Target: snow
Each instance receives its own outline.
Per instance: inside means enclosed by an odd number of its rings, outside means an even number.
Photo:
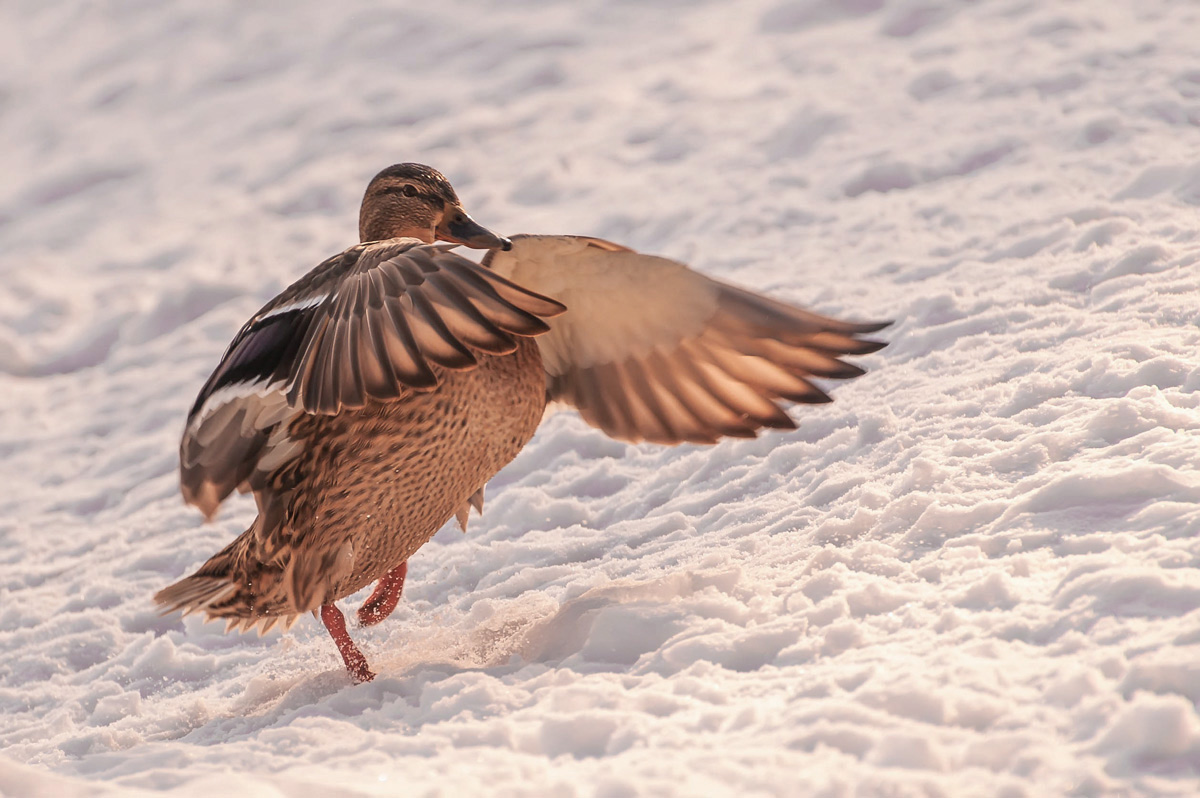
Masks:
[[[13,0],[0,7],[0,541],[0,795],[130,795],[877,796],[1194,795],[1200,793],[1200,370],[1199,75],[1194,62],[1200,6],[1168,0],[1036,3],[1025,0],[744,0],[738,3],[446,2],[420,8],[372,3]],[[560,413],[489,487],[487,507],[465,536],[448,526],[412,560],[402,606],[380,627],[352,629],[380,678],[352,686],[320,623],[306,617],[289,634],[224,635],[216,625],[157,615],[149,596],[194,568],[246,526],[254,506],[241,499],[208,525],[178,498],[176,448],[187,407],[239,324],[298,274],[354,241],[360,191],[379,168],[408,159],[444,170],[476,220],[502,232],[587,233],[691,263],[706,272],[839,317],[898,320],[864,378],[834,386],[835,404],[794,410],[800,431],[707,447],[625,446]]]

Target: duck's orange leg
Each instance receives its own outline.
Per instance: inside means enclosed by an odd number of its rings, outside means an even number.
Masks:
[[[372,594],[356,612],[361,625],[368,626],[377,624],[390,615],[397,605],[402,592],[407,570],[407,562],[405,561],[381,578]]]
[[[321,607],[320,612],[321,619],[335,642],[347,668],[355,682],[369,682],[376,676],[369,668],[365,657],[360,651],[350,637],[347,631],[343,614],[334,604],[330,603]]]

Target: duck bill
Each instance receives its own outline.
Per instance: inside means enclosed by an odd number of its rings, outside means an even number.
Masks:
[[[493,249],[510,250],[512,246],[511,241],[494,233],[478,224],[460,208],[450,208],[436,230],[436,237],[441,240],[457,243],[476,249]]]

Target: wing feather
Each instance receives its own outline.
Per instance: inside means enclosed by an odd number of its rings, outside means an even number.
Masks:
[[[749,384],[738,379],[717,365],[716,356],[699,341],[685,341],[680,344],[685,356],[679,361],[696,372],[696,381],[707,389],[711,395],[740,417],[744,417],[752,428],[767,427],[781,429],[795,429],[795,422],[777,405],[761,392]]]
[[[550,329],[543,319],[563,312],[562,304],[517,285],[441,246],[426,245],[411,238],[358,245],[324,262],[271,301],[242,328],[193,404],[181,443],[181,487],[185,498],[210,516],[235,488],[256,490],[269,482],[269,472],[284,467],[301,449],[285,434],[292,419],[302,414],[329,414],[438,387],[443,369],[465,370],[477,366],[481,354],[506,354],[516,348],[515,336],[537,336]]]
[[[410,320],[417,331],[425,352],[429,359],[443,367],[455,370],[464,370],[472,368],[478,363],[477,359],[470,349],[454,335],[428,298],[422,293],[413,293],[411,297],[414,310]]]
[[[431,275],[428,282],[437,292],[430,295],[430,299],[438,308],[447,325],[455,335],[470,346],[490,354],[501,355],[515,351],[515,340],[491,319],[484,315],[460,288],[460,284],[451,278],[441,275]]]
[[[887,323],[855,323],[830,318],[702,276],[679,263],[643,254],[598,239],[566,236],[514,236],[512,251],[489,253],[484,262],[497,276],[560,301],[570,308],[538,341],[546,370],[549,396],[575,405],[585,420],[620,439],[633,441],[710,443],[724,436],[753,437],[763,427],[789,429],[796,427],[779,402],[822,403],[831,399],[812,379],[850,379],[864,374],[863,368],[842,359],[879,350],[885,343],[860,337],[887,327]]]
[[[681,402],[700,423],[701,434],[714,431],[716,436],[755,437],[756,425],[748,421],[745,414],[734,411],[714,394],[712,387],[695,371],[695,365],[686,358],[669,359],[656,353],[658,371],[664,384],[678,396]]]
[[[643,408],[649,415],[649,419],[633,429],[631,440],[645,439],[652,442],[667,443],[679,439],[677,423],[671,416],[653,380],[646,370],[645,364],[637,361],[630,361],[619,364],[620,369],[624,372],[633,391],[632,403],[624,397],[618,400],[613,400],[615,404],[634,404]],[[597,386],[593,392],[593,396],[600,394],[601,386]]]
[[[389,298],[385,305],[391,323],[387,329],[390,334],[387,339],[393,364],[401,380],[401,384],[420,391],[430,391],[438,385],[438,378],[425,358],[409,324],[411,313],[411,302],[403,302],[408,296],[399,298]]]

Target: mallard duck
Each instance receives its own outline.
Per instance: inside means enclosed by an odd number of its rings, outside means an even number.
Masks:
[[[822,403],[831,400],[810,378],[849,379],[865,372],[839,358],[875,352],[885,344],[860,337],[887,325],[833,320],[706,277],[681,264],[595,238],[553,235],[500,237],[468,217],[448,180],[433,168],[411,163],[384,168],[368,185],[360,210],[359,244],[323,262],[264,306],[241,328],[190,408],[180,448],[182,494],[210,520],[233,490],[253,493],[259,513],[249,528],[194,573],[155,595],[164,613],[198,611],[242,630],[292,624],[303,612],[319,614],[356,682],[374,678],[334,602],[376,582],[376,588],[356,614],[364,626],[380,622],[394,609],[401,595],[408,559],[452,517],[465,527],[470,508],[482,511],[484,486],[532,437],[550,400],[572,404],[588,423],[623,441],[714,443],[723,436],[754,437],[762,428],[795,429],[779,402]],[[489,251],[478,264],[452,251],[458,245]]]

